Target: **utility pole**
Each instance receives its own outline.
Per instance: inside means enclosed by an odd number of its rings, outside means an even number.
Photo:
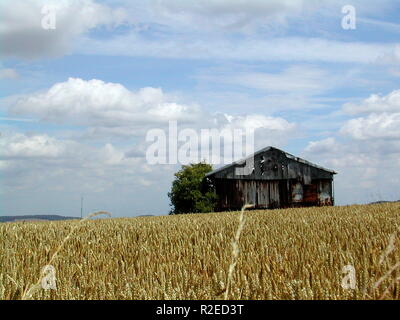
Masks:
[[[81,220],[83,217],[83,195],[81,195]]]

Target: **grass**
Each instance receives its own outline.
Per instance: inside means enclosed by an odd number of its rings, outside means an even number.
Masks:
[[[399,235],[400,205],[396,203],[360,206],[291,209],[267,211],[245,211],[245,224],[239,212],[173,216],[108,219],[88,221],[33,222],[25,223],[21,222],[0,224],[0,299],[19,299],[23,298],[44,299],[221,299],[225,297],[231,299],[400,299],[399,273],[400,265]],[[43,268],[50,263],[55,267],[57,290],[46,290],[39,288],[27,295],[32,286],[39,283]],[[353,265],[356,271],[356,290],[342,289],[342,268],[347,265]],[[79,226],[69,238],[66,237]]]

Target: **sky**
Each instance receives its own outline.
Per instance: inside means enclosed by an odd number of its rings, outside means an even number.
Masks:
[[[117,217],[168,213],[170,209],[168,195],[174,175],[182,163],[166,164],[151,164],[146,156],[149,146],[148,133],[156,129],[167,132],[171,121],[176,121],[179,130],[226,129],[255,130],[255,148],[274,146],[335,171],[335,198],[338,205],[400,199],[400,10],[400,2],[393,0],[306,0],[156,0],[140,1],[60,0],[1,0],[0,9],[0,215],[45,214],[80,216],[80,197],[84,196],[84,214],[105,209]]]

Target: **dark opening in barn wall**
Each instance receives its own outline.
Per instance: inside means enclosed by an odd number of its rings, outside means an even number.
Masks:
[[[218,199],[216,211],[231,210],[239,210],[245,203],[253,204],[257,208],[264,208],[268,209],[307,206],[330,206],[334,204],[333,191],[333,177],[336,172],[321,167],[272,147],[268,147],[256,153],[251,157],[234,163],[209,173],[206,178],[213,182]],[[250,169],[251,175],[237,175],[236,169],[250,164],[254,167]]]

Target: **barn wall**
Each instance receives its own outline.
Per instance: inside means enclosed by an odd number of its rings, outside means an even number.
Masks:
[[[262,180],[221,179],[215,179],[214,183],[218,197],[217,211],[232,210],[238,210],[245,204],[254,204],[256,208],[267,209],[308,206],[316,206],[333,205],[332,188],[332,181],[325,179],[313,180],[307,185],[297,180],[276,180],[272,181]]]

